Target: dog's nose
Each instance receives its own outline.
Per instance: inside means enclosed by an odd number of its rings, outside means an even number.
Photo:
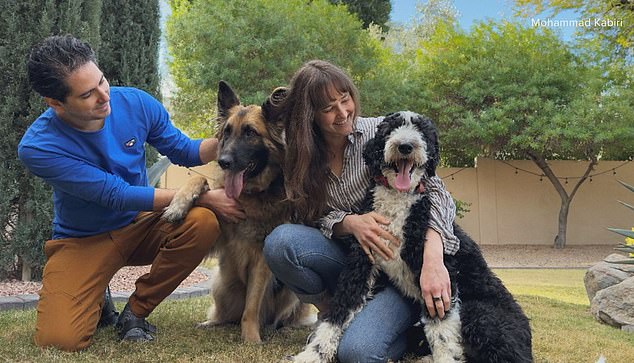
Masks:
[[[223,170],[230,169],[232,165],[232,161],[233,162],[231,157],[227,155],[223,155],[219,157],[217,161],[219,165]]]
[[[399,152],[402,154],[406,155],[412,152],[413,148],[414,147],[410,144],[400,144],[398,147]]]

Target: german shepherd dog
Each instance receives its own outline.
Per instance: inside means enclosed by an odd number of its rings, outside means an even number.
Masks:
[[[238,200],[248,217],[236,224],[221,220],[221,234],[212,251],[219,259],[219,272],[214,280],[211,293],[215,302],[209,309],[206,321],[198,325],[204,327],[240,322],[242,338],[245,342],[261,343],[260,328],[267,325],[277,328],[283,326],[315,323],[314,314],[310,314],[309,305],[302,304],[294,294],[275,279],[265,262],[262,252],[265,237],[278,225],[290,221],[290,206],[285,201],[284,179],[282,169],[285,147],[283,127],[276,112],[276,103],[284,97],[287,89],[277,88],[262,105],[241,105],[238,97],[227,83],[220,81],[217,100],[219,128],[217,136],[219,140],[217,163],[209,186],[203,177],[192,178],[178,192],[162,217],[171,222],[178,222],[182,220],[198,196],[210,188],[224,188],[227,197]]]

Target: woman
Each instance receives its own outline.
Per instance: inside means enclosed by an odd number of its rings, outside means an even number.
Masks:
[[[282,105],[286,129],[287,151],[285,175],[288,198],[295,203],[298,219],[305,224],[286,224],[278,227],[266,238],[264,250],[266,260],[276,277],[294,291],[303,302],[314,304],[322,314],[327,312],[329,297],[335,289],[338,275],[343,269],[347,253],[346,248],[331,237],[353,234],[371,260],[373,252],[387,258],[393,258],[391,251],[381,240],[387,239],[394,243],[400,242],[380,226],[389,224],[389,220],[375,213],[357,214],[371,179],[362,159],[363,144],[374,136],[376,127],[382,118],[360,118],[358,93],[350,78],[339,68],[325,61],[315,60],[304,64],[292,78],[288,94]],[[389,285],[374,296],[355,317],[342,337],[338,351],[338,359],[342,362],[374,362],[400,359],[406,351],[406,330],[418,320],[415,304],[404,298],[393,286]],[[453,233],[452,223],[455,217],[455,205],[438,176],[424,181],[432,199],[431,227],[422,238],[426,238],[420,284],[427,308],[431,315],[443,317],[450,306],[451,290],[449,276],[443,262],[443,253],[453,254],[459,249],[459,242]]]

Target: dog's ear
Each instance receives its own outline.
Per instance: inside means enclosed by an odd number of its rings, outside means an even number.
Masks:
[[[390,125],[390,114],[377,125],[377,130],[374,137],[366,142],[363,149],[363,158],[370,171],[371,176],[377,176],[381,174],[381,166],[384,161],[385,138],[388,132]]]
[[[375,137],[367,141],[364,146],[363,151],[363,157],[364,161],[370,172],[370,176],[377,176],[381,174],[381,164],[383,161],[383,150],[385,146],[383,139],[376,136]]]
[[[289,89],[285,87],[278,87],[268,96],[262,105],[262,109],[263,115],[266,121],[271,122],[277,122],[282,114],[283,108],[282,104],[288,94]]]
[[[266,126],[269,132],[270,139],[279,150],[284,150],[286,142],[285,139],[284,125],[282,121],[283,103],[288,93],[288,88],[284,87],[278,87],[267,97],[261,107],[262,111],[262,115],[266,123]]]
[[[233,107],[240,104],[239,98],[228,83],[222,80],[221,79],[218,86],[217,109],[219,118],[226,118],[228,115],[228,111]]]
[[[377,130],[377,134],[381,135],[381,137],[385,139],[391,131],[402,125],[404,121],[402,116],[400,112],[393,112],[386,114],[382,122],[378,126]]]
[[[416,123],[425,136],[425,141],[427,144],[427,151],[428,161],[426,164],[426,173],[428,177],[435,176],[436,174],[436,169],[440,162],[439,143],[437,130],[431,119],[421,115],[417,118]]]
[[[377,176],[381,174],[381,167],[384,162],[384,155],[385,141],[390,132],[401,122],[398,113],[388,113],[378,125],[374,137],[367,142],[364,146],[363,155],[364,161],[370,170],[371,176]]]

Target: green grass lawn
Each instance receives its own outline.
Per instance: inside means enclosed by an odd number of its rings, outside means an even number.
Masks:
[[[533,349],[536,362],[595,362],[602,353],[608,363],[625,363],[634,362],[634,334],[626,333],[598,322],[591,316],[588,298],[583,284],[584,270],[542,269],[544,270],[499,270],[495,271],[514,295],[530,319],[533,333]]]
[[[149,320],[160,328],[156,341],[149,344],[119,343],[112,327],[98,331],[93,345],[81,353],[63,353],[53,349],[41,350],[32,344],[35,315],[34,310],[0,312],[0,362],[92,362],[101,361],[126,362],[274,362],[285,355],[297,352],[301,349],[309,332],[309,329],[282,329],[278,331],[264,331],[265,344],[258,345],[241,343],[239,327],[233,326],[203,330],[194,327],[195,323],[204,320],[206,310],[210,302],[209,298],[197,298],[185,300],[166,301],[157,308]],[[591,317],[583,283],[584,270],[495,270],[515,296],[529,317],[532,325],[535,362],[595,362],[601,354],[605,355],[608,363],[625,363],[634,361],[634,334],[628,334],[599,323]],[[405,362],[415,362],[414,358]]]

